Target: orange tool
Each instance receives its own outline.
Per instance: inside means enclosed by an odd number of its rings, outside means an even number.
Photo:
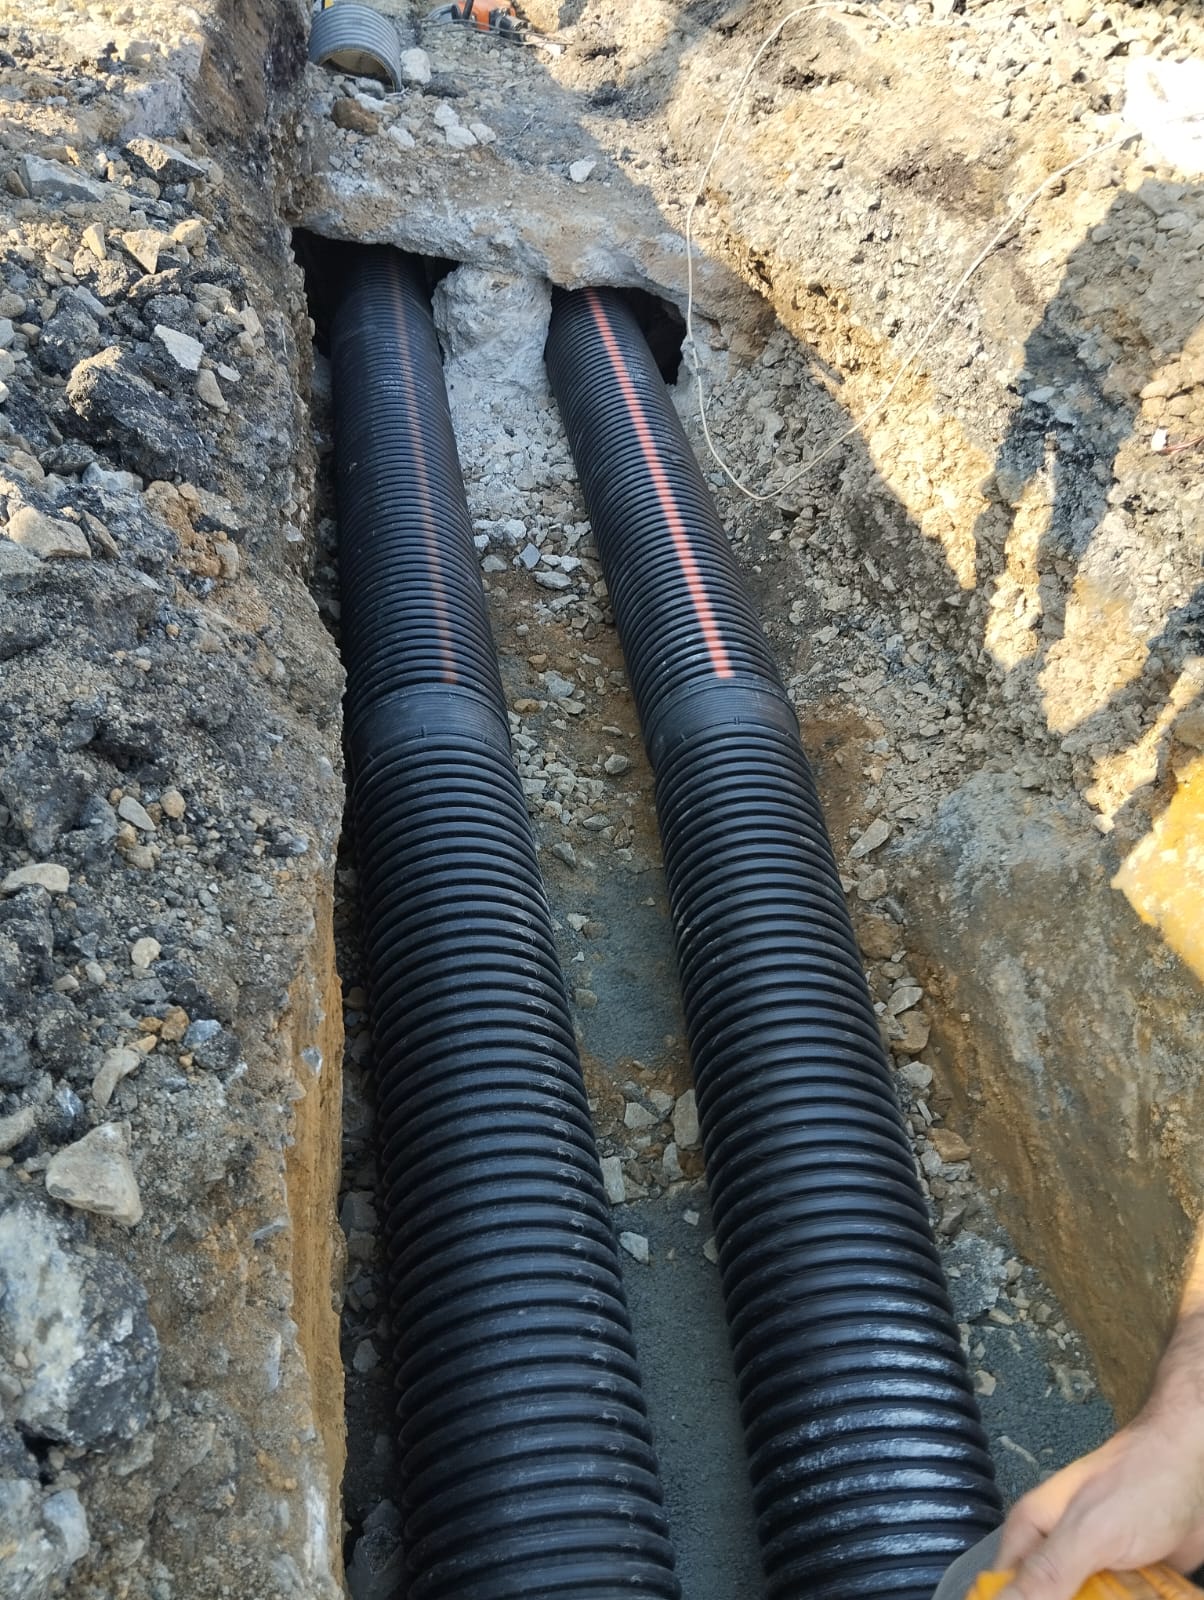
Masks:
[[[1105,1571],[1088,1580],[1078,1591],[1075,1600],[1204,1600],[1204,1592],[1175,1570],[1162,1563],[1128,1572]],[[969,1590],[966,1600],[994,1600],[1014,1575],[1010,1572],[987,1571],[980,1574]]]
[[[513,3],[492,4],[487,0],[460,0],[460,2],[441,6],[429,14],[428,20],[458,22],[466,24],[481,32],[493,32],[514,37],[521,37],[521,24]]]

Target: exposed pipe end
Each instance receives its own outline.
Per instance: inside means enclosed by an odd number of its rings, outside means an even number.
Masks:
[[[394,22],[371,8],[346,1],[314,13],[309,42],[309,60],[319,65],[328,66],[351,75],[377,78],[389,83],[393,90],[400,89],[402,80],[400,43]]]

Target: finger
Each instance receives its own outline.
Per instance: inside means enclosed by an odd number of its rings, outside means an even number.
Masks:
[[[1096,1529],[1089,1521],[1068,1516],[1061,1517],[1052,1533],[1042,1539],[1019,1561],[1012,1580],[996,1600],[1072,1600],[1084,1583],[1102,1566],[1108,1565],[1106,1555],[1101,1559]]]
[[[1017,1567],[1052,1531],[1066,1510],[1074,1491],[1066,1470],[1055,1475],[1020,1499],[1007,1518],[1003,1528],[998,1559],[999,1569],[1005,1570]]]
[[[1167,1558],[1168,1564],[1189,1576],[1204,1564],[1204,1513],[1201,1514],[1197,1523],[1187,1537],[1183,1539]]]
[[[1015,1569],[1045,1538],[1052,1520],[1048,1524],[1039,1521],[1022,1500],[1009,1515],[1003,1527],[996,1562],[997,1569],[1002,1571]]]
[[[1096,1452],[1064,1468],[1022,1497],[1013,1508],[1004,1524],[998,1560],[1000,1571],[1015,1567],[1049,1534],[1066,1513],[1079,1490],[1090,1477],[1101,1452]]]

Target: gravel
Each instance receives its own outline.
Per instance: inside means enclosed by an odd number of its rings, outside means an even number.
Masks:
[[[329,876],[340,816],[337,665],[302,580],[313,465],[294,398],[299,351],[310,346],[299,279],[261,177],[244,172],[249,145],[237,136],[223,175],[202,101],[181,86],[201,58],[192,21],[157,0],[139,18],[172,59],[99,12],[59,15],[36,2],[17,28],[0,24],[0,92],[7,107],[0,170],[9,203],[0,280],[0,639],[5,725],[0,765],[0,1391],[26,1442],[0,1426],[0,1595],[45,1600],[69,1593],[217,1596],[231,1584],[266,1597],[299,1591],[333,1600],[336,1446],[319,1432],[338,1399],[311,1384],[301,1347],[321,1306],[293,1280],[301,1257],[282,1250],[290,1205],[285,1161],[304,1167],[321,1212],[322,1163],[295,1112],[328,981],[311,907]],[[227,423],[193,389],[206,374],[242,403]],[[238,18],[222,32],[233,51],[253,52]],[[312,1240],[317,1282],[332,1248],[319,1229]],[[228,1516],[257,1535],[227,1541]]]

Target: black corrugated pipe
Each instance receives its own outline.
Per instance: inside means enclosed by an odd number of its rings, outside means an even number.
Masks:
[[[403,1516],[411,1600],[609,1599],[679,1595],[606,1194],[526,805],[510,752],[508,727],[429,304],[419,266],[377,247],[351,255],[332,335],[344,657],[348,668],[347,731],[376,1066],[391,1319],[398,1377]]]
[[[827,833],[789,702],[697,463],[634,316],[617,292],[587,290],[555,296],[547,362],[585,493],[651,759],[712,1202],[765,1568],[774,1600],[927,1600],[947,1563],[1000,1520],[993,1470]]]

